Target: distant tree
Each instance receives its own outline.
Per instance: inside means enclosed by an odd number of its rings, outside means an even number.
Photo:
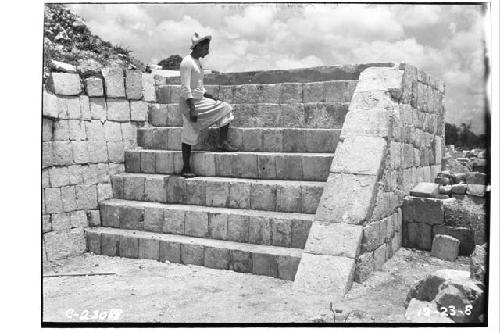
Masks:
[[[454,124],[446,123],[445,126],[445,144],[448,145],[456,145],[454,146],[470,149],[472,148],[485,147],[487,146],[487,139],[486,135],[477,135],[471,131],[471,122],[467,123],[462,123],[458,126]]]
[[[179,55],[171,55],[167,58],[162,60],[157,65],[162,66],[163,70],[179,70],[180,66],[180,64],[182,61],[182,57]]]
[[[457,145],[458,137],[458,127],[453,124],[449,123],[445,123],[445,144],[448,145]]]

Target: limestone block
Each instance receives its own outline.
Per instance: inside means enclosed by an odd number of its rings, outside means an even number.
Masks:
[[[280,103],[281,91],[281,84],[259,84],[261,85],[257,85],[257,90],[259,94],[259,102],[264,103],[269,103],[278,104]]]
[[[304,104],[299,102],[292,104],[286,104],[285,105],[283,101],[280,107],[280,112],[282,120],[283,126],[284,128],[303,127],[305,124],[305,115]],[[283,144],[285,145],[287,140],[283,139]],[[299,98],[301,99],[301,95]],[[289,150],[284,150],[287,151]]]
[[[322,82],[313,82],[309,83],[303,83],[302,87],[303,95],[303,101],[304,103],[313,102],[325,102],[325,84]]]
[[[227,214],[219,213],[209,213],[208,231],[209,231],[210,238],[223,240],[227,239]]]
[[[119,239],[119,251],[120,257],[130,258],[131,259],[135,259],[139,258],[139,238],[125,236],[120,234]]]
[[[382,270],[384,264],[386,260],[387,252],[386,254],[387,248],[387,244],[383,244],[374,250],[373,254],[374,262],[374,266],[375,270]]]
[[[103,85],[103,81],[101,78],[95,77],[90,77],[85,79],[86,92],[89,97],[99,97],[104,95]]]
[[[144,209],[136,207],[128,206],[120,206],[119,209],[119,226],[121,229],[144,230]]]
[[[128,151],[125,151],[125,171],[130,172],[141,172],[141,153],[137,151],[130,150],[126,150]],[[158,161],[157,164],[155,165],[158,165]]]
[[[403,76],[403,72],[395,68],[372,67],[366,69],[361,73],[359,77],[359,81],[356,87],[356,93],[362,92],[379,91],[388,91],[394,89],[401,89],[402,85]]]
[[[81,116],[80,120],[89,120],[91,119],[91,115],[90,106],[89,97],[85,95],[81,95],[79,96],[80,102],[80,110]]]
[[[47,254],[47,259],[52,261],[53,260],[59,259],[70,256],[78,255],[85,252],[86,246],[84,232],[83,228],[75,228],[73,229],[56,231],[44,234],[45,246]]]
[[[206,205],[216,207],[226,207],[228,201],[229,193],[229,184],[226,182],[210,182],[210,181],[206,183]]]
[[[83,166],[79,165],[70,165],[67,167],[68,169],[70,180],[70,184],[82,184],[83,182]]]
[[[276,170],[276,175],[278,179],[299,180],[305,179],[310,180],[314,180],[308,177],[307,178],[303,176],[303,161],[301,156],[285,154],[282,155],[278,154],[275,156]],[[315,165],[314,173],[316,177],[320,177],[322,174],[318,174],[319,164]],[[310,168],[306,171],[308,171],[308,175],[311,175],[311,170],[314,166],[309,164]]]
[[[269,254],[261,253],[252,253],[252,273],[258,275],[263,275],[273,277],[278,277],[278,267],[276,257]]]
[[[302,186],[301,191],[301,196],[302,200],[301,205],[303,213],[309,213],[313,214],[315,213],[321,198],[323,191],[323,186]]]
[[[123,194],[125,199],[132,200],[143,200],[145,193],[145,178],[138,176],[131,176],[124,178],[124,183]]]
[[[145,200],[155,202],[166,202],[166,184],[164,178],[150,177],[146,177],[145,182]]]
[[[215,98],[219,98],[219,85],[205,85],[206,92],[211,95]]]
[[[351,136],[356,136],[360,135],[369,136],[374,136],[386,138],[389,136],[390,120],[390,115],[393,109],[397,108],[397,104],[391,101],[389,97],[382,91],[365,92],[355,93],[352,100],[342,128],[341,139]]]
[[[71,142],[67,141],[63,141],[57,142],[57,141],[52,143],[52,160],[54,165],[68,165],[73,163],[73,151]]]
[[[85,122],[87,137],[88,137],[88,141],[104,141],[105,139],[105,131],[101,121],[97,120],[93,120],[89,122]]]
[[[453,194],[464,195],[465,195],[468,187],[467,184],[452,184],[451,186],[451,190]]]
[[[71,228],[71,224],[70,213],[61,213],[59,214],[52,214],[52,230],[56,231],[61,230],[67,230]]]
[[[278,278],[286,280],[291,280],[293,281],[300,262],[300,258],[289,256],[278,256],[277,258],[278,274]]]
[[[108,156],[110,162],[117,163],[123,163],[124,161],[124,153],[125,147],[123,142],[107,142]]]
[[[154,126],[156,126],[163,127],[167,125],[167,118],[168,110],[166,105],[164,104],[149,104],[148,111],[148,119],[150,123]]]
[[[76,188],[76,195],[77,205],[78,209],[95,209],[98,207],[97,194],[97,189],[96,185],[76,185],[75,190]]]
[[[171,176],[166,179],[167,185],[167,203],[184,203],[186,195],[186,183],[183,178]]]
[[[133,123],[121,123],[121,128],[123,140],[126,142],[133,142],[134,146],[137,141],[137,129]]]
[[[130,121],[130,106],[129,101],[123,99],[107,98],[106,101],[107,115],[107,119],[109,120],[122,122],[126,121]]]
[[[249,217],[241,215],[229,214],[227,222],[227,236],[228,240],[239,242],[248,242],[249,234]]]
[[[88,219],[88,223],[90,227],[96,227],[101,225],[101,219],[99,210],[89,210],[88,212],[87,210]]]
[[[286,247],[290,247],[291,245],[292,232],[291,227],[291,221],[287,219],[273,218],[271,225],[272,245],[275,246]]]
[[[69,184],[70,184],[69,173],[69,171],[67,167],[54,167],[49,169],[48,170],[48,174],[50,181],[51,188],[52,187],[58,187],[65,186]]]
[[[155,83],[153,74],[149,73],[142,73],[141,75],[142,85],[144,100],[147,102],[156,102]]]
[[[77,96],[61,96],[57,98],[57,102],[59,110],[59,119],[80,119],[82,115],[81,112],[80,98]]]
[[[87,141],[72,141],[71,143],[72,149],[73,159],[75,163],[80,163],[80,164],[89,162],[89,158],[88,143]]]
[[[249,238],[248,242],[254,244],[259,244],[272,245],[272,219],[267,217],[257,216],[249,216]]]
[[[453,261],[457,258],[459,251],[459,245],[460,241],[453,237],[446,235],[436,234],[434,238],[432,245],[431,255],[441,259],[449,261]]]
[[[291,230],[292,234],[291,239],[291,247],[298,248],[304,248],[309,234],[312,223],[312,221],[304,220],[295,220],[295,219],[291,221]]]
[[[238,250],[235,250],[231,249],[230,252],[230,256],[231,260],[229,268],[235,271],[236,272],[247,273],[251,273],[253,270],[252,256],[251,253],[246,252]]]
[[[47,86],[50,90],[52,92],[59,95],[78,95],[81,93],[81,89],[80,78],[78,74],[74,73],[61,73],[51,72],[47,82]]]
[[[348,137],[338,146],[333,160],[331,165],[330,172],[341,173],[350,173],[372,175],[378,175],[381,171],[381,166],[385,156],[387,145],[385,139],[374,137],[360,137]]]
[[[42,115],[49,118],[54,119],[59,118],[60,109],[58,101],[58,97],[52,94],[45,90],[43,90],[43,96]]]
[[[355,84],[352,84],[348,81],[338,80],[333,81],[327,81],[323,82],[325,91],[325,102],[331,102],[344,103],[350,101],[354,92]]]
[[[110,183],[106,184],[97,184],[97,192],[98,202],[100,202],[102,201],[113,197],[113,191]]]
[[[176,129],[172,129],[167,132],[167,134],[168,148],[172,150],[181,150],[181,136],[182,130],[183,129],[180,128]]]
[[[215,154],[196,153],[192,153],[192,166],[195,171],[200,174],[206,176],[216,176],[216,171]]]
[[[186,194],[185,199],[185,203],[192,205],[197,205],[204,206],[206,202],[206,181],[194,179],[185,179],[185,192]]]
[[[347,104],[321,103],[304,103],[304,124],[298,127],[340,129],[344,123],[345,118],[349,110]]]
[[[180,244],[180,251],[181,253],[180,258],[182,263],[187,265],[188,264],[203,266],[204,264],[204,247],[200,245],[190,244]]]
[[[77,120],[68,120],[69,126],[69,139],[72,140],[85,140],[87,139],[85,127],[85,123],[83,121]]]
[[[69,140],[69,121],[67,120],[59,120],[54,122],[54,141],[58,141]]]
[[[42,118],[42,140],[43,142],[48,141],[52,141],[53,137],[53,126],[54,122],[51,120],[47,118]]]
[[[351,287],[353,281],[355,265],[354,259],[344,257],[325,255],[318,255],[307,253],[303,253],[295,278],[294,287],[299,290],[305,290],[325,295],[336,296],[344,296]]]
[[[363,228],[362,226],[339,223],[322,223],[318,221],[313,223],[309,232],[309,236],[305,248],[305,252],[309,253],[336,256],[342,256],[355,259],[354,258],[358,255],[363,234]]]
[[[179,234],[184,234],[185,227],[185,212],[182,210],[168,209],[164,209],[164,218],[163,231],[164,233]]]
[[[276,191],[276,207],[277,211],[284,212],[301,212],[301,205],[302,201],[301,188],[300,184],[285,183],[277,185]]]
[[[432,242],[432,230],[431,226],[425,223],[404,223],[403,226],[406,226],[406,240],[404,246],[407,247],[415,248],[428,251],[431,250]]]
[[[125,91],[123,71],[121,68],[106,68],[102,70],[102,74],[104,81],[105,91],[106,97],[118,98],[119,97],[125,97]]]
[[[474,184],[487,185],[487,176],[485,173],[477,172],[469,172],[465,174],[467,184]]]
[[[371,222],[365,226],[364,226],[363,230],[362,247],[363,252],[368,252],[374,250],[384,243],[383,229],[381,225],[383,223],[383,219],[379,221],[375,221]]]
[[[87,227],[88,225],[88,220],[86,212],[82,210],[78,210],[80,211],[74,211],[70,213],[70,219],[71,227],[74,228],[80,228]]]
[[[178,243],[173,242],[163,241],[160,240],[159,245],[159,261],[163,262],[167,261],[173,263],[181,263],[180,244]]]
[[[147,102],[143,101],[130,101],[130,120],[133,121],[146,121],[148,110],[148,106]]]
[[[259,178],[262,179],[276,179],[277,175],[276,174],[276,160],[275,155],[259,155],[258,158],[258,164]]]
[[[53,151],[53,143],[51,142],[42,142],[42,168],[45,168],[53,165],[54,164]]]
[[[468,184],[467,189],[467,195],[469,195],[477,197],[484,197],[485,195],[487,186],[486,185],[474,184]]]
[[[143,95],[142,90],[143,89],[142,84],[142,74],[140,70],[126,70],[126,76],[125,83],[126,95],[128,99],[136,100],[141,99]]]
[[[442,224],[444,220],[444,207],[443,200],[438,199],[426,198],[407,197],[404,201],[403,206],[403,220],[409,222],[413,222],[426,223],[431,225],[438,224]]]
[[[243,150],[246,151],[257,151],[261,150],[263,145],[262,136],[262,132],[260,129],[246,128],[241,130],[243,130]]]
[[[439,192],[439,185],[435,183],[421,182],[410,191],[410,195],[416,197],[431,198],[435,198]]]
[[[156,156],[155,152],[151,151],[143,151],[140,153],[141,165],[141,172],[146,173],[155,173],[155,168],[156,162],[155,160]]]
[[[281,83],[280,86],[280,99],[279,103],[282,104],[302,103],[303,102],[302,97],[302,83]]]
[[[104,132],[106,141],[121,141],[123,140],[121,132],[121,128],[120,123],[111,121],[106,121],[104,124]]]
[[[119,247],[120,237],[119,235],[107,234],[102,234],[101,237],[101,254],[104,255],[113,256],[117,256],[119,252]]]
[[[233,92],[233,103],[238,104],[254,104],[260,102],[261,97],[256,84],[244,84],[240,85],[234,85],[232,90]]]
[[[323,192],[316,214],[317,221],[341,223],[360,224],[369,217],[370,210],[375,193],[377,176],[360,175],[338,174],[332,174],[328,179]]]
[[[77,209],[76,195],[76,191],[74,186],[64,186],[66,187],[61,187],[61,198],[64,212],[70,212]]]
[[[208,214],[205,212],[190,211],[186,211],[185,216],[185,234],[189,236],[198,237],[208,237],[209,234],[208,229]]]
[[[230,253],[229,249],[219,248],[206,246],[204,252],[204,266],[209,268],[222,269],[229,269]]]
[[[232,160],[232,172],[231,176],[235,177],[244,178],[258,178],[257,157],[255,154],[249,153],[241,153],[237,155]],[[216,168],[220,167],[219,166],[219,162],[216,157]],[[222,173],[218,175],[223,176]]]
[[[339,131],[333,131],[326,129],[324,130],[318,129],[314,131],[304,131],[304,140],[305,152],[330,152],[332,153],[336,150],[339,139],[340,133]]]
[[[276,188],[273,184],[265,183],[251,183],[251,193],[250,204],[252,209],[273,211],[276,209],[276,205],[277,197]]]
[[[85,230],[86,242],[87,246],[87,250],[92,253],[99,255],[101,254],[101,236],[99,233],[92,230]]]

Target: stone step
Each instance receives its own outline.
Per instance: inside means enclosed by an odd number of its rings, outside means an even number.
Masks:
[[[134,230],[140,230],[163,233],[182,235],[193,237],[216,239],[255,244],[297,248],[303,248],[307,239],[310,227],[314,218],[315,214],[285,213],[243,209],[235,209],[189,205],[167,204],[116,199],[110,199],[100,203],[101,224],[105,227]]]
[[[282,128],[261,128],[229,127],[228,136],[230,143],[241,151],[254,152],[254,151],[265,152],[290,152],[333,153],[337,146],[339,140],[341,129],[335,129]],[[138,146],[149,149],[181,150],[181,139],[182,127],[145,127],[138,128],[137,137]],[[219,129],[215,128],[210,128],[200,133],[199,144],[193,147],[194,150],[205,151],[215,151],[219,136]]]
[[[120,199],[207,206],[214,207],[252,209],[270,211],[314,214],[319,204],[325,182],[279,180],[259,180],[239,178],[211,177],[201,177],[187,178],[169,175],[134,173],[123,173],[112,176],[111,180],[113,188],[113,197]]]
[[[326,181],[334,154],[330,153],[287,153],[265,152],[237,152],[233,153],[223,152],[211,152],[193,151],[191,157],[191,165],[195,173],[200,176],[212,176],[259,179],[301,180],[316,181]],[[182,151],[153,150],[145,149],[133,149],[125,151],[125,166],[126,172],[155,174],[179,174],[183,168]]]
[[[262,275],[293,281],[303,252],[299,249],[278,247],[262,245],[245,244],[234,242],[166,234],[158,234],[150,232],[117,229],[113,228],[98,227],[86,229],[87,250],[98,254],[136,259],[150,259],[159,261],[197,265],[217,269],[228,269],[238,272]]]
[[[348,111],[349,103],[342,103],[323,102],[319,103],[267,104],[269,103],[251,104],[232,104],[235,119],[231,122],[232,126],[239,127],[268,127],[307,128],[318,128],[341,129]],[[148,116],[148,120],[151,125],[158,127],[178,127],[183,125],[183,121],[177,103],[171,104],[158,104],[150,105]]]

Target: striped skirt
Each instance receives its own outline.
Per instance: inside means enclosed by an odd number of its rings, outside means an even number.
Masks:
[[[179,100],[179,111],[181,112],[183,119],[182,142],[189,145],[197,145],[200,131],[211,126],[220,127],[224,126],[234,119],[232,111],[232,106],[225,102],[214,100],[209,98],[193,99],[198,116],[198,120],[196,123],[190,121],[188,104],[182,96]]]

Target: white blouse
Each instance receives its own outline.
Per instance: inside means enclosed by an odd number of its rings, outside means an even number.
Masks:
[[[204,75],[202,65],[198,59],[194,59],[191,55],[186,55],[183,59],[180,65],[181,87],[181,96],[187,99],[188,98],[201,99],[206,91],[204,87],[203,82]]]

